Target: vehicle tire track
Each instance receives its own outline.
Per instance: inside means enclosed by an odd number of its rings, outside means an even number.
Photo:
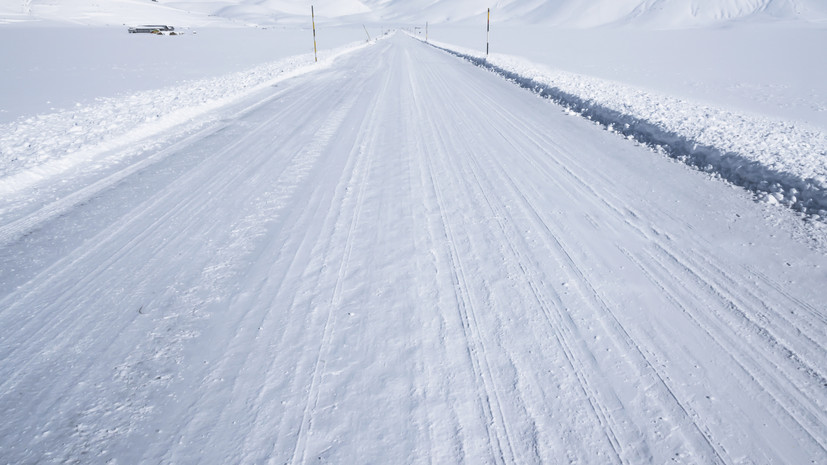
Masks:
[[[709,335],[710,339],[720,346],[732,359],[749,379],[741,384],[755,396],[767,393],[783,411],[775,413],[783,415],[795,422],[805,435],[820,446],[823,452],[827,451],[823,438],[817,433],[820,427],[825,424],[825,411],[822,406],[816,403],[817,394],[827,386],[815,373],[807,370],[806,365],[797,363],[801,360],[793,353],[785,354],[784,349],[778,348],[781,360],[788,360],[800,366],[789,367],[768,358],[758,351],[742,348],[744,334],[735,328],[747,326],[744,330],[767,341],[767,333],[753,323],[739,310],[740,305],[729,298],[727,293],[702,277],[705,273],[694,270],[691,265],[660,249],[656,249],[656,253],[648,253],[647,260],[657,266],[646,265],[626,250],[622,250],[675,304]],[[664,279],[657,276],[668,276],[670,281],[688,287],[687,283],[693,283],[720,298],[724,305],[708,307],[707,312],[699,312],[687,303],[686,297],[677,297],[685,292],[664,284]],[[796,380],[805,375],[814,381],[808,384]],[[756,391],[752,385],[760,386],[763,391]],[[738,321],[730,321],[734,315]],[[791,397],[790,393],[800,393]],[[780,373],[784,376],[777,376],[773,374]]]
[[[770,321],[789,323],[783,313],[773,309],[753,292],[749,288],[743,281],[739,282],[729,276],[739,276],[734,272],[728,272],[716,267],[715,263],[712,259],[694,251],[694,256],[712,269],[694,273],[695,277],[707,284],[707,288],[712,289],[713,295],[717,295],[719,299],[730,302],[728,309],[737,313],[741,320],[750,321],[754,326],[754,332],[760,334],[780,351],[780,355],[793,360],[801,368],[792,370],[789,374],[792,379],[797,378],[796,372],[803,371],[810,374],[816,383],[799,384],[796,388],[800,391],[803,386],[806,393],[808,385],[811,389],[818,387],[824,388],[823,378],[816,369],[797,357],[794,351],[787,348],[772,335],[765,326],[769,320],[763,318],[764,325],[758,323],[740,309],[747,308],[763,308],[774,313]],[[618,200],[610,194],[608,198],[598,194],[585,181],[579,181],[579,176],[575,175],[570,169],[564,167],[557,162],[559,167],[563,168],[574,180],[578,180],[585,196],[592,196],[599,199],[627,224],[635,229],[642,238],[649,240],[663,247],[669,247],[659,238],[647,233],[642,224],[642,219],[636,214],[628,210],[626,212],[612,204]],[[801,343],[809,344],[812,348],[810,352],[810,359],[817,359],[820,350],[823,354],[823,349],[814,339],[803,333],[803,337],[795,338]],[[540,133],[530,134],[527,129],[515,124],[502,132],[509,135],[514,131],[523,133],[529,141],[533,141],[544,138]],[[675,256],[681,253],[677,250],[672,247],[662,249],[662,253],[672,256],[676,263],[687,263],[687,258],[680,259]],[[700,276],[718,276],[725,287],[714,285]],[[687,247],[685,243],[680,250],[702,250],[707,247]],[[724,289],[742,289],[741,297]],[[787,293],[777,285],[773,286],[782,296],[787,297]],[[518,120],[515,114],[504,120],[510,123]],[[613,186],[612,182],[603,177],[603,186]],[[800,328],[790,330],[794,336],[800,332]],[[576,166],[578,163],[569,158],[565,161]],[[820,412],[824,409],[816,407],[809,412]],[[803,399],[815,398],[819,396],[812,395],[803,397]],[[752,300],[751,304],[745,304],[743,299]],[[704,434],[709,439],[712,434],[708,432]],[[810,307],[809,313],[817,313]],[[780,398],[776,396],[776,400],[785,403]],[[770,365],[782,368],[769,361]],[[657,212],[656,208],[648,210]],[[811,430],[808,436],[813,437]],[[797,415],[790,414],[794,419]],[[816,424],[811,422],[811,428]],[[699,417],[695,413],[691,416]],[[809,307],[804,303],[805,309]],[[537,142],[539,148],[541,143]]]
[[[789,325],[790,329],[784,330],[787,334],[802,334],[795,340],[811,347],[807,353],[810,359],[817,359],[819,353],[823,353],[823,347],[803,331],[812,326],[807,324],[792,326],[782,311],[772,308],[764,299],[757,297],[747,284],[734,278],[739,273],[720,269],[711,258],[717,255],[713,253],[703,254],[697,251],[708,249],[710,246],[693,237],[687,239],[695,245],[684,245],[679,249],[663,240],[660,234],[649,234],[639,214],[616,206],[619,201],[614,195],[608,192],[604,195],[599,194],[586,182],[578,181],[585,197],[592,196],[600,199],[620,219],[645,239],[659,246],[662,253],[685,266],[689,263],[705,262],[709,268],[693,273],[696,279],[706,284],[706,288],[720,300],[727,302],[726,310],[734,314],[738,320],[730,324],[739,325],[738,321],[752,324],[752,332],[761,336],[773,350],[779,353],[779,357],[790,359],[798,366],[794,368],[776,364],[764,358],[769,363],[782,371],[786,371],[790,380],[798,379],[802,371],[809,374],[814,383],[795,382],[795,389],[810,393],[801,399],[812,399],[816,397],[812,390],[825,385],[824,378],[816,367],[811,366],[776,337],[774,333],[767,325],[780,321]],[[762,318],[763,324],[756,322],[754,317],[746,312],[751,308],[763,308],[773,313],[773,319]],[[788,302],[796,302],[776,284],[772,286]],[[664,214],[674,221],[680,221],[673,216],[652,207],[647,211]],[[721,285],[715,284],[701,276],[718,276]],[[823,408],[819,406],[805,410],[811,415],[815,412],[822,412]],[[568,168],[564,169],[573,179],[580,180],[578,176]],[[603,176],[604,186],[614,184]],[[747,297],[739,297],[732,291],[745,293]],[[566,162],[576,166],[577,162],[567,158]],[[804,304],[805,309],[809,308],[811,313],[816,313],[809,305]],[[688,255],[690,252],[697,260],[691,260]],[[536,140],[537,135],[528,137],[529,140]],[[753,301],[749,304],[743,302],[745,298]],[[809,430],[815,427],[811,420]],[[755,379],[756,374],[748,370]],[[514,125],[515,131],[520,127]],[[779,402],[781,398],[774,396]],[[800,407],[792,409],[800,411]]]
[[[268,224],[278,221],[284,207],[303,183],[308,183],[311,171],[321,169],[316,167],[321,157],[332,143],[334,136],[338,133],[357,100],[355,96],[340,99],[336,111],[324,117],[315,132],[316,136],[311,143],[303,147],[294,154],[290,163],[284,165],[277,176],[272,189],[262,196],[264,210],[258,212],[252,219],[259,219]],[[268,305],[263,307],[256,302],[243,305],[233,304],[242,310],[237,321],[240,328],[236,330],[234,337],[227,343],[227,348],[244,344],[241,339],[267,340],[265,332],[266,322],[271,316],[269,310],[274,306]],[[241,380],[238,374],[246,369],[253,369],[250,364],[262,362],[253,358],[258,354],[248,350],[241,358],[227,357],[207,374],[204,380],[213,381],[227,378],[233,380],[233,385],[229,388],[231,392],[238,391]],[[282,247],[274,261],[288,260],[287,269],[293,269],[299,259],[303,256],[300,252],[312,235],[308,226],[308,232],[301,237],[299,244],[288,250],[293,254],[285,254],[286,250]],[[201,429],[202,425],[197,408],[189,423],[183,429],[183,437],[196,435],[196,427]],[[252,413],[251,425],[255,425],[260,416],[270,412],[259,410]],[[259,390],[254,404],[260,405],[263,397],[268,391],[266,387]],[[217,416],[222,417],[234,402],[221,404],[221,410]],[[256,176],[271,177],[270,170],[258,170]],[[269,364],[264,377],[269,377],[273,366]],[[242,330],[250,328],[254,328],[250,334]],[[194,409],[197,402],[193,401],[190,408]],[[281,292],[280,288],[275,291],[277,295]],[[233,374],[227,370],[236,370]],[[252,294],[259,296],[259,291]],[[251,322],[252,317],[258,320]],[[210,425],[213,429],[218,425]],[[285,284],[282,278],[280,284]]]
[[[724,459],[727,455],[720,444],[713,442],[711,433],[696,423],[697,415],[692,415],[679,400],[677,396],[661,374],[649,360],[642,349],[621,324],[589,280],[582,272],[569,252],[567,252],[569,247],[560,242],[561,234],[553,231],[551,227],[521,191],[528,186],[518,187],[516,181],[508,175],[508,169],[494,153],[486,158],[495,162],[497,168],[485,172],[502,174],[501,182],[492,182],[491,186],[508,186],[514,197],[520,200],[519,205],[528,218],[532,218],[537,229],[546,232],[541,237],[547,244],[547,250],[559,252],[558,260],[573,274],[583,290],[585,299],[592,302],[594,307],[601,310],[601,314],[608,318],[605,322],[614,330],[610,333],[621,337],[627,347],[637,354],[639,359],[646,364],[649,375],[654,377],[674,407],[683,412],[683,417],[694,426],[717,462],[729,463]],[[481,113],[487,115],[491,108],[497,113],[506,111],[486,97],[480,92],[481,97],[478,105]],[[610,443],[612,444],[619,461],[624,461],[621,449],[609,421],[602,418],[601,424],[607,425]],[[496,119],[506,121],[516,129],[520,120],[515,114],[508,117]],[[507,130],[499,130],[492,124],[491,128],[505,140],[513,140]],[[517,133],[523,133],[528,140],[535,140],[538,134],[527,134],[525,129],[520,129]],[[550,323],[552,330],[560,331],[558,326],[565,319]],[[508,213],[500,210],[492,216],[502,219]],[[582,384],[585,391],[589,393],[588,381],[584,380]],[[596,406],[595,411],[609,412],[601,406]],[[598,413],[598,417],[603,416],[611,418],[607,412],[602,415]],[[536,285],[531,288],[540,292],[540,288]],[[509,244],[518,256],[513,243]],[[538,301],[548,301],[538,296]],[[505,233],[504,237],[516,237]],[[529,285],[531,280],[527,275]],[[549,176],[549,180],[556,179]],[[564,346],[569,345],[561,341]],[[521,269],[526,270],[522,264]],[[546,311],[549,306],[545,304]],[[465,141],[465,145],[471,142]],[[492,201],[487,204],[493,205]]]
[[[312,435],[313,425],[313,416],[318,407],[322,380],[327,362],[329,348],[335,327],[336,311],[341,307],[343,286],[346,278],[355,238],[355,232],[360,220],[374,156],[368,144],[378,134],[380,123],[377,117],[377,112],[373,111],[366,124],[360,128],[356,146],[349,156],[356,159],[355,167],[340,205],[344,207],[354,196],[351,218],[346,227],[343,254],[336,272],[335,283],[328,307],[322,338],[310,379],[309,392],[298,431],[295,448],[289,463],[307,463],[308,445],[308,436]],[[391,75],[387,75],[368,108],[376,109],[381,97],[387,94]],[[326,257],[337,256],[333,251],[342,245],[334,241],[341,220],[337,220],[327,250],[322,256]],[[351,210],[345,208],[338,208],[339,212]],[[324,274],[325,265],[320,274]]]
[[[463,264],[455,245],[457,238],[446,215],[444,196],[439,187],[434,176],[435,171],[431,161],[428,157],[426,164],[428,171],[429,184],[437,201],[445,236],[444,242],[448,247],[449,270],[454,286],[456,303],[467,345],[467,355],[472,364],[475,379],[488,433],[492,456],[496,463],[515,463],[512,443],[504,426],[504,420],[497,391],[493,384],[490,364],[486,358],[484,345],[477,327],[476,310],[469,294],[469,286]]]

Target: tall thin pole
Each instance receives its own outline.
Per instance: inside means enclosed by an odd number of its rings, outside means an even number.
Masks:
[[[316,62],[318,61],[317,56],[316,33],[315,26],[315,19],[314,8],[311,4],[312,30],[313,28],[314,53],[314,61]]]
[[[426,34],[426,43],[428,43],[428,23],[426,20],[426,28],[425,26],[426,32],[425,30]]]
[[[370,36],[367,29],[366,28],[366,27],[363,23],[363,29],[365,30],[367,37],[367,42],[370,42],[371,40]]]
[[[487,17],[487,24],[486,45],[486,58],[488,57],[489,53],[489,49],[490,29],[490,8],[488,8]]]

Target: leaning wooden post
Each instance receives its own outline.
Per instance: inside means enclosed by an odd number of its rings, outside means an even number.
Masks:
[[[318,61],[317,56],[316,33],[315,28],[315,19],[314,8],[311,4],[312,31],[313,30],[314,52],[314,61],[316,62]]]
[[[425,26],[426,32],[426,43],[428,43],[428,23],[426,20],[426,28]]]

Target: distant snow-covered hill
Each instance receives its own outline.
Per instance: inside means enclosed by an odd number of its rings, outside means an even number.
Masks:
[[[775,19],[819,21],[827,21],[827,1],[823,0],[553,0],[500,0],[496,1],[470,0],[365,0],[365,4],[386,19],[415,20],[426,18],[433,22],[465,20],[471,17],[483,15],[489,6],[497,20],[519,23],[544,24],[574,27],[588,27],[612,24],[659,27],[663,28],[705,26],[737,20],[771,20]]]
[[[547,20],[552,23],[588,26],[617,23],[661,27],[681,27],[704,26],[738,20],[771,20],[775,19],[794,20],[815,20],[827,18],[827,3],[822,0],[598,0],[586,2],[575,0],[568,0],[561,2],[539,2],[545,4],[539,8],[534,17],[541,21]],[[560,9],[543,14],[542,9],[551,5],[560,5]]]
[[[90,24],[113,24],[151,22],[170,22],[195,25],[223,22],[264,25],[306,22],[311,4],[315,6],[320,21],[336,21],[345,23],[376,22],[418,23],[428,21],[432,23],[474,21],[481,19],[489,7],[496,21],[520,24],[545,24],[563,27],[583,28],[607,25],[659,28],[701,27],[739,21],[795,20],[827,23],[827,1],[823,0],[301,0],[115,0],[98,1],[77,0],[0,0],[0,16],[9,14]]]
[[[162,0],[155,2],[148,0],[100,0],[96,1],[82,0],[0,0],[0,18],[11,19],[11,22],[27,20],[44,20],[89,25],[116,25],[129,24],[164,23],[180,25],[203,25],[226,22],[226,19],[212,18],[205,14],[170,7]]]
[[[311,5],[315,6],[319,18],[325,20],[338,19],[346,21],[356,15],[370,18],[372,10],[362,2],[357,0],[212,0],[159,0],[170,7],[207,14],[234,20],[240,20],[263,25],[301,21],[307,21],[310,14]]]

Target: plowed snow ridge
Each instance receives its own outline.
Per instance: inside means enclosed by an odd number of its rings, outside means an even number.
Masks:
[[[137,93],[127,96],[101,99],[95,103],[53,113],[22,118],[14,122],[0,125],[0,194],[11,194],[82,164],[92,162],[113,164],[125,157],[160,141],[150,139],[178,126],[187,125],[197,127],[209,121],[209,113],[286,79],[326,66],[338,57],[366,45],[360,42],[325,52],[321,63],[315,63],[312,54],[289,57],[275,62],[262,64],[246,71],[218,77],[188,82],[181,85]],[[114,151],[114,155],[102,160],[101,155]]]
[[[800,211],[827,218],[827,134],[817,128],[805,124],[734,112],[730,110],[679,99],[647,90],[587,76],[552,70],[516,57],[494,54],[487,58],[478,52],[437,42],[438,48],[474,63],[544,97],[549,98],[568,109],[600,124],[612,131],[627,136],[691,165],[753,191],[762,199],[774,203],[782,203]]]

